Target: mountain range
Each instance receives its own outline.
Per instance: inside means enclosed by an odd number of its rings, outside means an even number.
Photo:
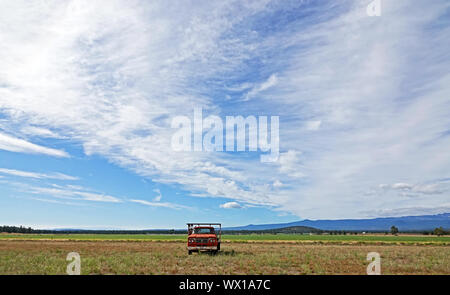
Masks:
[[[329,220],[309,220],[307,219],[288,223],[270,224],[262,224],[256,225],[252,224],[243,226],[223,228],[223,230],[265,230],[301,226],[310,227],[322,230],[376,231],[389,231],[391,226],[395,226],[401,231],[413,231],[432,230],[441,226],[445,229],[450,229],[450,213],[442,213],[444,214],[415,216],[391,217],[367,219],[351,219]]]

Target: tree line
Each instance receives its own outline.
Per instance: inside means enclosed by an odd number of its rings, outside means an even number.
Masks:
[[[433,229],[435,230],[425,231],[420,232],[425,235],[438,235],[436,236],[449,235],[450,233],[450,231],[449,230],[445,230],[442,226],[438,228]],[[393,235],[397,235],[399,233],[399,229],[395,226],[393,224],[390,229],[390,233]]]
[[[16,233],[51,234],[71,234],[75,233],[82,234],[186,234],[187,230],[177,230],[173,229],[165,230],[86,230],[70,229],[56,230],[34,229],[30,227],[18,226],[0,226],[0,233]],[[299,227],[293,227],[265,230],[223,230],[223,234],[318,234],[341,235],[354,235],[364,233],[383,233],[382,231],[356,231],[334,230],[328,230],[326,231],[308,227],[297,226]],[[441,236],[450,234],[450,230],[447,230],[442,227],[427,231],[407,231],[410,233],[420,233],[426,235],[434,235]],[[389,231],[385,231],[384,233],[387,234],[397,235],[400,231],[396,226],[392,226]]]
[[[188,231],[184,230],[176,230],[172,229],[166,230],[88,230],[68,229],[56,230],[34,229],[30,228],[32,227],[14,226],[8,226],[0,226],[0,233],[24,233],[47,234],[71,234],[75,233],[84,234],[184,234]]]

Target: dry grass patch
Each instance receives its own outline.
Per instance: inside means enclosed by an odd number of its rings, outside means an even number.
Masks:
[[[101,242],[85,241],[11,241],[2,240],[0,244],[0,274],[64,274],[67,266],[66,255],[70,252],[79,252],[82,260],[82,274],[365,274],[367,265],[366,256],[368,252],[380,252],[382,259],[382,274],[450,274],[450,246],[378,245],[311,245],[307,244],[225,243],[222,251],[218,255],[200,254],[187,255],[185,242],[137,242],[105,241]]]

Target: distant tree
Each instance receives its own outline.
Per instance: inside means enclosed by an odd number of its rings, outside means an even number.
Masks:
[[[433,232],[434,235],[440,236],[445,234],[445,232],[443,228],[444,227],[438,227],[440,228],[435,228]]]
[[[392,235],[397,235],[399,231],[397,227],[393,225],[392,227],[391,225],[390,231]]]

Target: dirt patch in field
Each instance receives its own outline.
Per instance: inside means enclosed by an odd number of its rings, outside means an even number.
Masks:
[[[368,252],[378,252],[381,256],[381,269],[383,274],[450,274],[450,246],[382,245],[319,245],[278,243],[226,243],[222,245],[223,250],[218,255],[200,254],[187,255],[186,244],[179,242],[142,242],[104,241],[100,242],[88,241],[0,241],[0,274],[64,274],[68,263],[65,259],[68,252],[78,252],[81,256],[82,274],[365,274],[368,263],[366,257]]]

